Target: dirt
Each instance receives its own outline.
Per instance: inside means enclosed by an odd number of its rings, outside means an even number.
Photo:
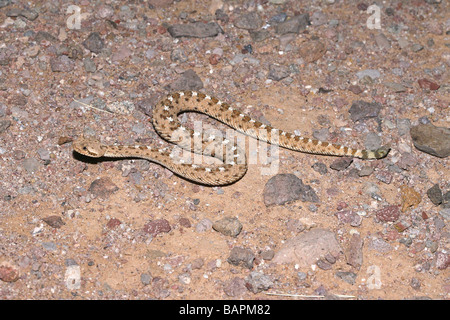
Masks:
[[[285,1],[280,5],[265,1],[186,1],[143,2],[109,1],[101,6],[101,2],[80,1],[82,17],[80,29],[69,29],[67,23],[69,2],[15,2],[0,9],[1,60],[0,120],[11,121],[0,134],[0,299],[318,299],[408,299],[419,298],[446,299],[450,298],[448,218],[443,217],[443,205],[434,205],[427,196],[427,190],[437,183],[444,194],[450,189],[448,159],[436,157],[416,149],[408,132],[410,126],[427,120],[440,127],[449,126],[449,36],[448,3],[444,1],[394,1],[380,6],[381,29],[370,29],[365,25],[369,16],[365,2],[335,1]],[[340,172],[330,168],[336,157],[305,154],[280,148],[278,170],[266,176],[260,172],[264,164],[251,164],[246,175],[237,183],[221,187],[198,186],[147,160],[92,160],[73,153],[71,141],[84,134],[94,135],[106,143],[168,145],[152,130],[150,106],[169,91],[164,88],[180,78],[185,70],[194,70],[203,83],[202,91],[224,100],[263,122],[292,133],[299,129],[302,136],[324,135],[331,142],[359,148],[370,144],[368,133],[374,133],[393,150],[382,160],[356,160]],[[264,254],[268,251],[277,252],[290,239],[315,227],[333,231],[342,250],[329,269],[315,265],[300,267],[294,263],[276,264]],[[275,23],[266,27],[271,36],[262,41],[254,41],[247,30],[236,28],[232,22],[248,12],[257,11],[265,26],[276,14],[286,13],[288,18],[308,12],[313,23],[280,47],[287,37],[275,33]],[[296,201],[268,207],[264,204],[264,187],[271,176],[291,172],[316,191],[319,203]],[[166,29],[172,24],[217,21],[224,33],[211,38],[173,38]],[[380,115],[359,121],[350,119],[349,108],[357,100],[382,104]],[[237,217],[243,228],[237,237],[224,235],[207,225],[225,217]],[[353,233],[359,233],[363,241],[361,266],[351,266],[345,254]],[[233,247],[247,248],[256,256],[251,268],[227,262]],[[271,286],[254,294],[245,284],[252,272],[260,272],[271,279]],[[88,190],[96,178],[108,178],[118,188],[99,197]],[[399,205],[401,215],[393,221],[380,221],[375,213],[388,205]],[[96,54],[82,44],[92,32],[98,32],[105,46]],[[322,41],[328,50],[301,57],[299,48],[312,41]],[[357,226],[338,220],[336,212],[349,209],[363,218]],[[289,75],[277,81],[267,78],[271,63],[287,67]],[[190,127],[195,119],[213,127],[228,128],[202,115],[179,116]],[[152,235],[144,226],[163,218],[171,228]],[[356,73],[362,70],[379,70],[380,76],[358,79]],[[64,223],[56,229],[41,219],[58,215]],[[243,279],[234,294],[226,289],[235,278]],[[337,276],[338,271],[356,275],[352,284]],[[411,188],[414,199],[401,200],[404,186]],[[437,85],[422,89],[417,80],[425,78]],[[326,165],[325,175],[312,168],[317,161]],[[357,174],[366,165],[374,171],[365,177]],[[54,36],[35,40],[39,30]],[[402,120],[410,119],[404,134],[399,127]],[[185,59],[174,57],[173,50],[182,49]],[[97,70],[90,72],[86,59],[93,61]],[[26,10],[21,16],[10,13],[13,8]],[[290,227],[294,220],[304,226],[300,230]],[[61,69],[51,62],[63,56]],[[386,49],[380,33],[390,41]],[[239,54],[244,55],[244,61],[234,61]],[[33,9],[39,16],[31,21]],[[349,89],[353,85],[363,90]]]

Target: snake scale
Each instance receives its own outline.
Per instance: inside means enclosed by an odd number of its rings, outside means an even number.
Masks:
[[[152,123],[155,129],[162,138],[184,149],[197,154],[206,154],[219,159],[224,163],[217,165],[209,165],[183,162],[183,160],[175,157],[170,150],[140,145],[129,146],[117,145],[105,145],[96,139],[81,137],[73,142],[73,150],[88,157],[131,158],[142,158],[160,164],[180,176],[197,183],[212,186],[226,185],[234,183],[243,177],[247,170],[246,155],[235,141],[224,139],[219,140],[188,128],[184,127],[178,119],[179,114],[185,112],[197,112],[205,114],[249,136],[289,149],[307,153],[337,156],[347,156],[365,159],[380,159],[386,156],[390,149],[386,147],[382,147],[376,150],[362,150],[303,137],[277,129],[255,120],[224,102],[214,97],[196,91],[181,91],[168,95],[159,101],[153,109]],[[201,143],[195,143],[200,139]]]

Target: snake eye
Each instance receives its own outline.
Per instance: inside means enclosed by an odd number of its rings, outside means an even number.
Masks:
[[[87,151],[87,147],[85,146],[84,145],[82,149]]]

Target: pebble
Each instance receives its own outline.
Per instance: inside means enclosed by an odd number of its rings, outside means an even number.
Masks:
[[[206,23],[202,22],[192,22],[194,23],[182,24],[176,24],[171,26],[167,29],[169,33],[173,38],[188,37],[199,38],[214,37],[223,32],[222,28],[215,22],[210,22]]]
[[[270,249],[268,250],[264,250],[266,251],[261,252],[261,258],[267,261],[268,261],[272,260],[275,254],[275,251]]]
[[[161,233],[167,233],[171,231],[171,228],[169,222],[165,219],[157,219],[149,222],[145,224],[143,230],[147,233],[151,234],[153,237]]]
[[[211,230],[213,223],[210,219],[206,218],[204,218],[198,222],[195,227],[195,229],[197,233],[202,233]]]
[[[282,12],[273,16],[269,19],[269,24],[276,24],[284,22],[287,18],[287,14],[284,12]]]
[[[60,55],[50,60],[50,64],[52,72],[71,72],[73,71],[75,67],[75,63],[68,56],[64,55]]]
[[[269,67],[268,79],[273,79],[271,80],[279,81],[289,76],[290,75],[290,71],[289,67],[285,66],[275,65],[277,64],[270,64]]]
[[[84,42],[82,43],[84,47],[92,52],[97,53],[97,54],[101,52],[105,45],[98,32],[92,32]]]
[[[308,185],[303,184],[302,180],[292,174],[279,174],[269,179],[265,186],[263,195],[265,206],[280,205],[297,200],[312,202],[317,203],[319,199],[314,190]]]
[[[397,125],[397,129],[400,136],[403,136],[409,134],[410,131],[411,123],[410,119],[397,119],[396,123]]]
[[[402,212],[405,212],[409,207],[415,208],[418,206],[421,201],[421,195],[411,187],[405,185],[401,185],[403,186],[400,186],[401,196],[401,200]]]
[[[172,49],[170,57],[173,62],[180,62],[182,63],[187,61],[188,59],[188,58],[183,49],[179,48],[177,48],[173,50]]]
[[[390,184],[391,183],[393,178],[393,174],[390,172],[386,170],[382,170],[378,172],[377,173],[375,176],[378,180],[386,184]]]
[[[310,14],[306,13],[304,14],[298,15],[276,25],[276,33],[280,35],[283,35],[289,33],[293,33],[297,34],[306,29],[306,28],[309,23],[309,15]]]
[[[329,19],[328,18],[323,12],[319,11],[312,13],[310,20],[312,26],[318,26],[323,25],[327,23]]]
[[[184,217],[180,217],[178,221],[180,225],[186,228],[191,228],[191,223],[189,219]]]
[[[362,170],[359,170],[358,174],[360,177],[369,176],[374,172],[374,169],[372,167],[368,166],[364,166],[360,169]]]
[[[444,270],[447,269],[448,266],[450,266],[450,254],[440,251],[435,253],[436,268],[440,270]]]
[[[442,218],[448,221],[450,221],[450,208],[445,208],[439,211],[440,216],[442,216]]]
[[[246,283],[247,282],[243,279],[238,277],[235,277],[230,280],[226,281],[223,287],[223,290],[226,295],[230,297],[236,298],[241,296],[247,292]]]
[[[0,120],[0,134],[6,131],[11,125],[11,121],[9,120]]]
[[[39,170],[40,166],[40,162],[37,159],[33,158],[28,158],[24,160],[23,160],[22,164],[25,170],[30,174],[35,172]]]
[[[271,288],[274,284],[272,278],[268,275],[263,274],[262,272],[252,271],[248,277],[247,276],[245,285],[246,286],[248,290],[255,294],[260,292],[262,291],[266,291]]]
[[[16,8],[14,8],[5,12],[5,15],[9,17],[16,17],[20,16],[26,18],[27,20],[34,21],[39,15],[36,11],[29,9],[24,9],[24,10]]]
[[[305,230],[306,226],[298,219],[288,219],[287,223],[286,224],[286,229],[296,234],[297,234]]]
[[[440,87],[441,86],[427,79],[423,78],[422,78],[418,80],[418,85],[419,83],[420,88],[425,89],[433,90],[434,91],[439,89]]]
[[[287,240],[283,246],[277,251],[272,261],[278,264],[292,263],[297,264],[301,267],[309,267],[317,262],[317,260],[321,258],[328,253],[335,257],[337,257],[342,250],[333,232],[325,229],[315,228],[301,234],[293,238]]]
[[[317,162],[312,165],[313,170],[321,174],[322,175],[327,174],[328,172],[327,166],[323,163],[321,162]]]
[[[103,4],[100,4],[96,9],[95,17],[102,19],[107,19],[111,18],[114,14],[114,8],[111,7],[111,6]]]
[[[444,158],[448,157],[450,153],[450,129],[445,127],[437,127],[430,123],[426,124],[420,124],[416,126],[411,127],[410,132],[411,137],[413,141],[415,147],[421,151],[432,155],[437,157]]]
[[[404,92],[407,91],[407,88],[401,84],[394,82],[383,82],[384,86],[385,86],[392,91],[396,93]]]
[[[89,192],[98,197],[106,199],[107,198],[116,192],[119,188],[112,181],[109,177],[102,177],[97,179],[92,182],[88,189]]]
[[[0,263],[0,280],[6,282],[14,282],[18,280],[20,275],[19,270],[15,265],[6,261],[4,261]]]
[[[236,237],[238,236],[242,229],[242,225],[236,217],[226,217],[224,218],[214,222],[212,226],[213,229],[227,236]]]
[[[253,42],[260,42],[265,40],[270,37],[270,33],[269,31],[265,29],[260,29],[262,30],[249,30],[249,34]]]
[[[109,219],[106,225],[107,228],[111,230],[114,229],[122,224],[122,222],[118,219],[114,218],[110,218],[112,219]]]
[[[450,208],[450,191],[447,191],[443,196],[443,200],[442,204],[443,208]]]
[[[95,62],[89,57],[87,57],[83,59],[83,63],[84,69],[88,72],[93,73],[97,70]]]
[[[152,280],[152,278],[151,274],[147,273],[142,273],[140,277],[140,279],[141,283],[145,286],[150,284]]]
[[[353,272],[349,272],[339,271],[335,273],[336,277],[337,277],[346,282],[352,285],[354,285],[357,277],[357,274]]]
[[[359,233],[353,233],[344,252],[347,264],[348,264],[359,270],[360,269],[363,262],[363,252],[362,250],[364,242]]]
[[[263,23],[263,21],[259,14],[255,11],[241,15],[236,18],[234,22],[234,26],[241,29],[250,30],[258,29],[262,27]]]
[[[319,259],[316,263],[316,264],[320,269],[324,270],[328,270],[332,269],[332,264],[327,261],[323,260],[324,259]]]
[[[38,154],[41,160],[50,160],[50,153],[47,149],[43,148],[39,148],[37,151]]]
[[[337,171],[341,171],[344,170],[349,167],[352,162],[353,162],[353,158],[351,157],[342,157],[335,160],[330,164],[330,168]]]
[[[382,105],[378,103],[371,103],[360,100],[353,102],[349,110],[350,116],[351,119],[355,122],[377,117],[380,112],[382,108]]]
[[[181,76],[165,88],[168,89],[166,90],[173,91],[190,90],[197,91],[203,88],[203,83],[202,81],[195,71],[191,69],[188,70],[184,72],[183,72]]]
[[[397,221],[400,215],[399,205],[388,205],[376,211],[376,218],[382,222],[393,222]]]
[[[350,224],[352,226],[356,227],[361,225],[362,221],[362,217],[356,213],[351,210],[343,210],[335,213],[340,223]]]
[[[311,63],[316,61],[320,59],[327,51],[327,49],[325,45],[322,41],[316,40],[314,41],[309,41],[305,43],[302,44],[299,49],[299,56],[307,63]]]
[[[242,266],[249,269],[252,269],[254,260],[255,260],[255,256],[251,250],[246,248],[238,247],[233,247],[227,260],[230,264],[237,266]]]
[[[391,43],[383,33],[380,33],[375,36],[375,41],[378,47],[383,51],[388,51],[391,47]]]
[[[363,91],[363,90],[360,86],[356,85],[350,85],[348,88],[348,90],[357,95],[361,94]]]
[[[380,253],[387,253],[393,250],[392,246],[389,243],[382,239],[380,238],[374,237],[370,239],[368,243],[368,248],[372,250],[374,250]]]
[[[44,222],[53,228],[54,228],[58,229],[64,225],[65,225],[65,223],[60,216],[54,215],[50,216],[49,216],[42,219]]]
[[[125,45],[120,47],[113,53],[113,54],[111,58],[112,62],[119,62],[126,59],[132,55],[132,51]]]
[[[356,75],[360,81],[362,79],[366,76],[370,76],[369,77],[374,80],[379,78],[381,75],[380,71],[375,69],[364,69],[366,70],[362,70],[356,73]]]
[[[420,44],[414,44],[412,45],[411,46],[411,50],[414,52],[418,52],[422,50],[423,50],[424,47]]]

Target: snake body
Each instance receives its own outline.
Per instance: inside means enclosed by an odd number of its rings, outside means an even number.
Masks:
[[[340,145],[303,137],[266,125],[235,109],[225,102],[203,93],[192,91],[182,91],[170,94],[159,101],[153,109],[152,123],[155,129],[162,138],[184,149],[198,154],[209,155],[222,160],[224,164],[216,165],[207,165],[184,162],[167,149],[160,149],[149,146],[136,145],[132,146],[114,145],[105,145],[93,138],[80,138],[73,142],[73,150],[86,156],[98,158],[103,157],[120,158],[133,157],[146,159],[159,164],[179,175],[191,181],[206,185],[214,186],[231,184],[242,178],[247,170],[247,165],[245,153],[235,141],[225,139],[221,140],[212,135],[206,135],[197,131],[184,127],[178,119],[179,114],[185,112],[197,112],[205,114],[224,123],[234,129],[254,138],[289,149],[307,153],[337,156],[347,156],[365,159],[380,159],[386,156],[390,149],[386,147],[382,147],[376,150],[355,149]]]

